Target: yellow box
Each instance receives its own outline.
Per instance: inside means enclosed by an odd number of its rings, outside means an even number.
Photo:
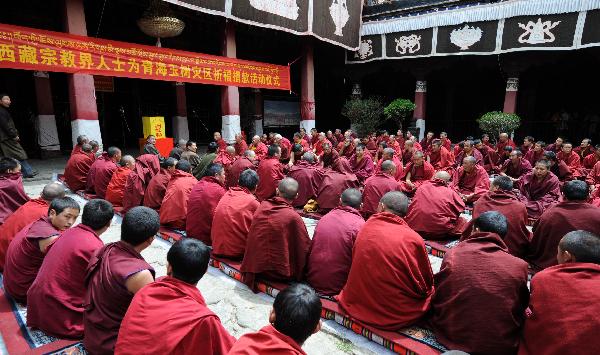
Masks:
[[[146,116],[142,117],[143,125],[143,135],[145,139],[150,135],[154,135],[157,139],[166,138],[165,128],[165,124],[164,117],[156,116],[158,117],[149,117]]]

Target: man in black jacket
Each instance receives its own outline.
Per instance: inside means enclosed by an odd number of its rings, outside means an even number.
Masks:
[[[9,95],[2,93],[0,96],[0,156],[5,156],[19,160],[22,168],[23,176],[26,178],[30,178],[38,174],[31,167],[27,161],[28,156],[20,144],[20,137],[13,120],[8,110],[11,104],[11,101]]]

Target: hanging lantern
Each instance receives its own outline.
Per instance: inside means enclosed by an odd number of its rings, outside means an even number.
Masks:
[[[157,38],[156,46],[161,47],[160,39],[165,38],[174,37],[180,35],[185,27],[185,23],[174,16],[167,3],[160,0],[151,0],[149,8],[144,13],[141,18],[136,22],[138,26],[146,35]]]

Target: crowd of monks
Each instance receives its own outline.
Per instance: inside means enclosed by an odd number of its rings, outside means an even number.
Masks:
[[[290,140],[276,133],[254,137],[248,145],[243,135],[236,135],[234,145],[228,145],[217,132],[203,156],[198,155],[196,142],[180,141],[167,158],[160,155],[151,136],[139,157],[125,156],[114,146],[101,153],[81,135],[63,172],[67,188],[85,193],[89,200],[83,208],[81,222],[73,227],[81,206],[66,194],[62,183],[48,183],[39,198],[30,200],[23,190],[19,161],[0,158],[0,266],[7,295],[28,306],[27,324],[57,338],[82,339],[89,353],[190,353],[239,354],[284,353],[303,354],[301,344],[320,328],[321,296],[338,302],[344,312],[367,326],[391,332],[415,324],[432,330],[439,342],[449,348],[476,354],[592,353],[600,343],[594,335],[600,327],[597,298],[600,294],[600,149],[586,139],[575,149],[560,137],[550,146],[529,136],[518,146],[503,132],[494,145],[487,135],[453,144],[444,131],[436,138],[432,131],[420,142],[408,132],[371,134],[359,139],[351,130],[307,133],[302,130]],[[196,285],[206,271],[210,255],[239,262],[244,282],[256,292],[256,279],[294,284],[278,294],[266,328],[235,340],[206,305]],[[185,231],[187,237],[173,245],[167,254],[167,277],[156,280],[154,270],[139,253],[150,245],[160,226]],[[458,240],[445,256],[438,274],[433,272],[424,240]],[[119,242],[104,245],[98,237],[108,229],[116,211],[124,215]],[[300,212],[321,216],[311,239]],[[535,274],[528,289],[528,275]]]

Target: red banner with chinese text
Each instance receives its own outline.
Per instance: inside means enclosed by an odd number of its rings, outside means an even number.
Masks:
[[[9,25],[0,24],[0,68],[22,69],[133,78],[257,88],[291,90],[290,67],[183,51],[101,39]]]

